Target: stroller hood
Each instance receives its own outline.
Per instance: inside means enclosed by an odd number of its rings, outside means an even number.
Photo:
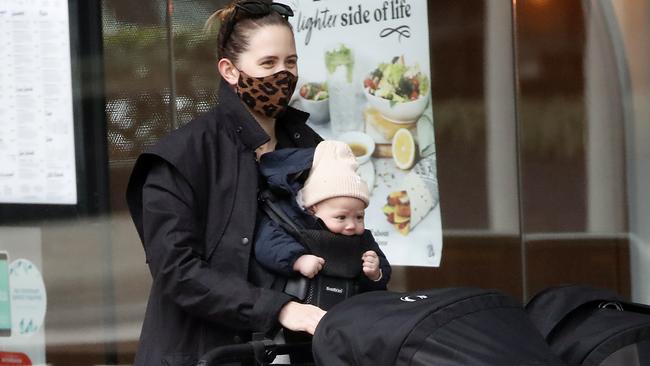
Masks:
[[[514,299],[496,291],[468,288],[447,288],[405,294],[389,292],[370,292],[353,297],[335,306],[322,319],[313,338],[313,351],[316,364],[320,366],[335,365],[381,366],[410,365],[418,366],[431,365],[459,366],[464,365],[549,365],[564,365],[551,351],[522,308]]]
[[[553,351],[569,365],[592,366],[620,363],[610,361],[616,357],[615,353],[620,350],[624,351],[629,346],[637,347],[630,350],[636,362],[626,361],[625,365],[650,365],[650,307],[640,304],[625,302],[621,297],[611,290],[574,285],[551,288],[541,291],[526,305],[526,309],[535,325],[539,328]]]
[[[533,297],[526,306],[526,309],[533,322],[537,327],[546,339],[553,330],[568,314],[585,304],[595,301],[621,301],[622,299],[614,292],[609,290],[586,287],[568,286],[562,286],[544,290]]]

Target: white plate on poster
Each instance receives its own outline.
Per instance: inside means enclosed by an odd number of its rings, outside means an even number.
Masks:
[[[357,171],[361,178],[367,183],[370,193],[372,194],[375,182],[375,169],[372,158],[365,163],[358,166]]]

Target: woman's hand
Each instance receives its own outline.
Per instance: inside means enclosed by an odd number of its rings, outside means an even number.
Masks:
[[[305,254],[307,255],[302,255],[295,261],[293,266],[293,270],[299,272],[304,276],[311,279],[318,274],[323,267],[325,262],[323,258],[309,254]]]
[[[283,306],[279,314],[279,321],[282,326],[293,331],[303,331],[313,335],[319,322],[326,312],[323,310],[315,306],[291,301]]]
[[[363,254],[362,258],[363,264],[362,263],[364,273],[370,280],[374,281],[378,281],[381,279],[382,275],[380,268],[380,260],[378,256],[375,251],[368,251]]]

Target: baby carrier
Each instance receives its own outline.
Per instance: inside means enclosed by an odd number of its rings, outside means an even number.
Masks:
[[[496,291],[471,288],[446,288],[403,294],[380,291],[364,293],[342,302],[324,316],[316,330],[313,340],[313,351],[316,365],[323,366],[343,365],[348,366],[506,366],[559,366],[564,364],[551,350],[530,320],[521,305],[510,297]]]
[[[574,285],[550,288],[542,291],[532,298],[526,306],[526,310],[532,320],[541,332],[554,352],[558,355],[570,366],[650,366],[650,306],[624,301],[618,294],[609,290]]]
[[[358,279],[362,272],[360,261],[363,253],[370,249],[360,235],[348,236],[333,233],[324,229],[307,229],[299,227],[288,217],[276,203],[276,198],[271,190],[264,190],[259,194],[260,207],[270,219],[274,221],[303,245],[308,253],[321,257],[326,261],[322,270],[311,280],[301,276],[297,276],[287,279],[284,291],[305,303],[314,305],[326,310],[340,302],[358,293]]]

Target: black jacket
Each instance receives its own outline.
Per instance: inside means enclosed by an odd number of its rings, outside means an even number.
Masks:
[[[127,190],[127,200],[132,217],[143,244],[153,281],[134,365],[191,365],[201,355],[215,346],[240,342],[253,331],[265,332],[277,326],[277,316],[281,307],[290,300],[289,296],[269,289],[274,279],[272,275],[261,268],[252,258],[251,252],[257,208],[258,172],[254,150],[270,139],[235,94],[222,79],[216,107],[165,137],[156,145],[137,159]],[[313,147],[322,139],[304,124],[309,115],[291,108],[275,124],[279,146]]]
[[[313,161],[314,149],[281,149],[265,154],[261,157],[259,165],[261,175],[277,199],[275,203],[294,224],[305,229],[327,230],[326,226],[314,216],[303,210],[298,204],[296,198],[298,192],[302,187]],[[305,247],[279,225],[262,212],[258,216],[258,222],[255,238],[255,256],[258,262],[271,271],[286,276],[294,276],[293,265],[298,256],[308,253]],[[374,290],[385,290],[391,275],[391,269],[390,264],[369,230],[365,230],[363,234],[363,240],[367,248],[376,252],[379,257],[383,277],[378,281],[372,281],[361,274],[359,284],[359,291],[364,292]],[[363,264],[359,258],[359,270]]]

